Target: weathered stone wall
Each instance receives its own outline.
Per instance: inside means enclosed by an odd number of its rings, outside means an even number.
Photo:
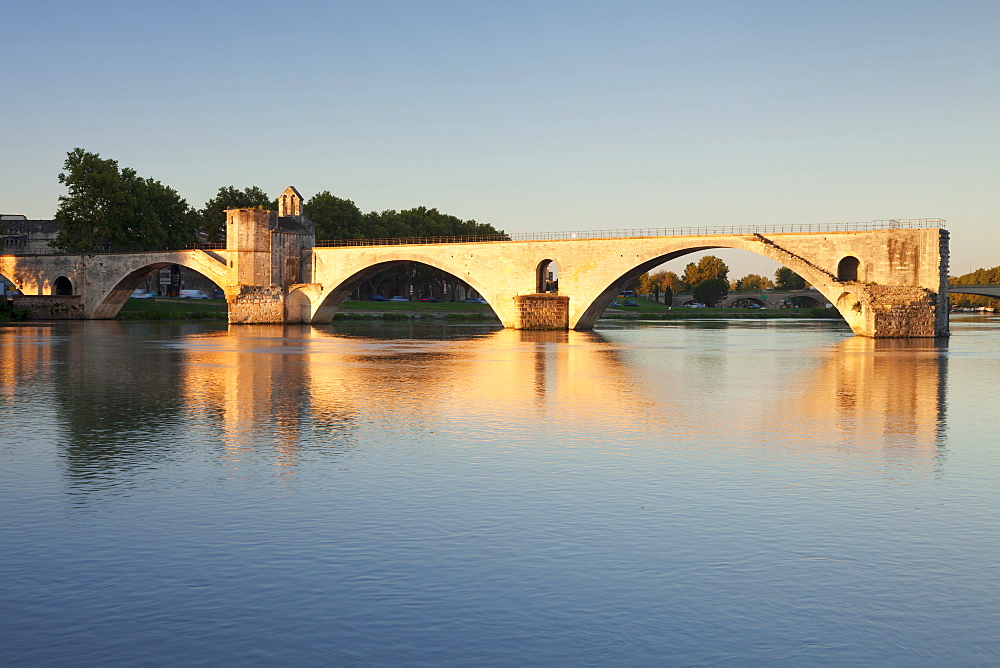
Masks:
[[[33,296],[20,295],[12,297],[13,307],[16,309],[29,311],[31,320],[67,320],[84,319],[84,311],[82,299],[79,295],[69,296]]]
[[[256,286],[242,285],[227,298],[230,324],[260,324],[281,323],[285,322],[285,289],[280,286]]]
[[[565,296],[545,293],[535,293],[537,294],[519,295],[514,298],[516,309],[516,313],[513,329],[530,330],[563,330],[568,329],[569,319],[569,297]]]
[[[277,212],[257,209],[227,209],[227,249],[235,252],[230,259],[229,283],[233,285],[273,285],[271,236],[277,222]]]
[[[277,285],[292,285],[300,282],[301,268],[301,263],[304,235],[291,232],[273,231],[271,239],[271,247],[273,251],[271,255],[271,274],[272,282]]]
[[[937,292],[936,313],[936,336],[950,336],[948,288],[948,280],[950,260],[950,232],[941,228],[939,240],[939,262],[940,270],[939,274],[940,282]]]
[[[916,338],[936,336],[936,295],[925,289],[899,286],[867,286],[866,291],[870,299],[874,337],[879,338]]]

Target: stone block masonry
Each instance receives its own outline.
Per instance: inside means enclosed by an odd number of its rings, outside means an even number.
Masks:
[[[18,295],[13,297],[12,301],[14,309],[30,311],[29,320],[67,320],[84,319],[84,311],[81,296],[38,296]]]
[[[285,288],[278,286],[255,286],[241,285],[238,292],[228,300],[230,324],[264,324],[283,323],[285,319]]]
[[[871,307],[873,322],[873,331],[878,338],[911,338],[934,337],[936,333],[936,296],[928,290],[914,287],[894,286],[867,286],[867,292],[871,300]]]
[[[569,297],[545,293],[519,295],[515,297],[516,312],[514,324],[514,329],[529,330],[568,330],[569,316]]]

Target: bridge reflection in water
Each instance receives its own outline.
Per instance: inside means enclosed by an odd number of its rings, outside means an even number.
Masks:
[[[294,477],[304,459],[339,459],[361,450],[370,454],[381,448],[431,448],[474,442],[508,450],[513,458],[527,453],[540,434],[573,448],[599,444],[602,455],[621,458],[637,445],[682,448],[696,445],[828,458],[832,467],[881,470],[885,465],[937,469],[946,414],[946,358],[942,342],[930,340],[877,340],[853,337],[803,350],[775,350],[769,378],[752,379],[732,352],[665,348],[650,352],[639,342],[616,343],[619,333],[482,331],[459,338],[440,338],[441,326],[407,325],[386,339],[293,325],[247,326],[185,334],[182,326],[91,322],[0,329],[0,347],[15,354],[0,355],[0,401],[6,404],[25,392],[52,396],[51,411],[7,420],[51,420],[62,444],[69,476],[83,487],[96,486],[103,475],[119,477],[182,448],[199,448],[238,475],[243,463],[273,463],[279,475]],[[781,361],[791,356],[797,362],[785,368]],[[672,360],[660,368],[649,360]],[[649,334],[663,342],[666,331]]]
[[[830,458],[832,465],[915,465],[937,467],[945,420],[946,358],[942,341],[845,338],[834,345],[808,351],[813,360],[805,372],[787,373],[776,367],[774,382],[787,388],[781,395],[759,396],[721,407],[704,406],[702,392],[689,393],[690,379],[673,373],[650,383],[663,370],[636,367],[634,351],[593,332],[537,332],[502,330],[463,339],[384,339],[336,334],[308,326],[233,327],[229,332],[191,338],[183,383],[188,405],[219,412],[229,461],[269,456],[276,464],[295,465],[306,449],[329,454],[381,439],[407,440],[409,433],[441,433],[444,439],[495,439],[500,447],[516,448],[542,430],[567,444],[605,442],[609,453],[626,455],[630,440],[671,436],[679,442],[661,441],[664,448],[693,441],[726,444],[735,430],[742,432],[738,441]],[[691,373],[712,376],[712,365],[702,356]],[[730,382],[722,372],[717,382]]]

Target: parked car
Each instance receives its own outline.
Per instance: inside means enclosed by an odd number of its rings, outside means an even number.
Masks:
[[[372,294],[368,299],[369,301],[378,302],[382,302],[389,301],[386,297],[380,296],[382,295]]]
[[[639,303],[634,300],[630,299],[625,299],[623,304],[628,307],[629,306],[638,307]]]
[[[442,300],[432,296],[428,297],[425,297],[420,299],[421,302],[429,302],[438,303],[442,301]]]
[[[189,289],[183,289],[179,291],[178,297],[184,299],[209,299],[208,295],[201,290]]]
[[[489,303],[484,299],[480,297],[471,297],[464,300],[466,304],[467,303],[486,304]]]
[[[609,308],[619,308],[622,306],[621,305],[616,299],[609,304]]]
[[[685,304],[684,307],[691,308],[705,308],[705,304],[696,302],[693,303]]]
[[[132,292],[131,299],[145,299],[155,297],[155,293],[145,289],[137,289]]]
[[[396,295],[398,296],[396,296],[391,297],[388,301],[393,302],[401,302],[408,303],[409,299],[405,297]]]

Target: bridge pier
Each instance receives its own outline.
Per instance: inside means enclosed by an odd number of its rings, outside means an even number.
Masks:
[[[941,295],[919,287],[871,285],[844,285],[844,291],[836,305],[856,334],[874,338],[923,338],[948,336],[947,309],[947,295]]]
[[[512,328],[519,330],[569,330],[569,297],[548,293],[534,293],[536,294],[519,295],[514,297],[516,312]]]
[[[285,305],[285,289],[280,286],[261,286],[239,285],[231,296],[227,294],[227,299],[230,324],[280,324],[286,322]]]

